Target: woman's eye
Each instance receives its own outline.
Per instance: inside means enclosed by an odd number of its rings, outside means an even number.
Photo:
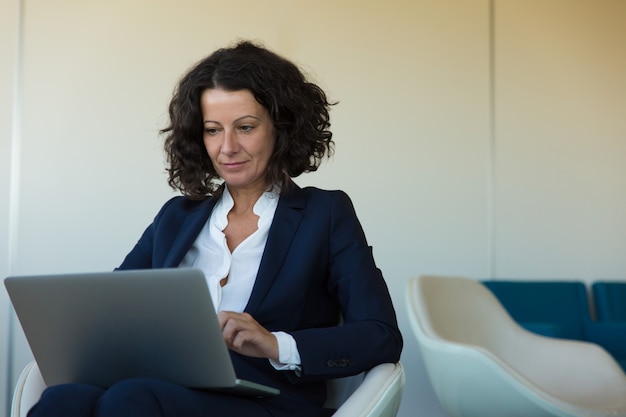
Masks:
[[[242,125],[244,126],[240,126],[239,129],[244,132],[251,132],[249,131],[253,130],[253,126],[249,125]]]
[[[205,133],[211,136],[213,136],[217,134],[218,133],[218,129],[214,128],[205,128]]]

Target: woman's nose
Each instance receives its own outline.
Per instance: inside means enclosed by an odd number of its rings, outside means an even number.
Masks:
[[[233,132],[229,131],[224,131],[223,141],[222,143],[221,152],[224,154],[231,154],[236,152],[237,150],[237,141],[235,136]]]

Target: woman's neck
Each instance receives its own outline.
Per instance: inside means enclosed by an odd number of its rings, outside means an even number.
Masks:
[[[237,214],[242,214],[248,212],[252,212],[255,204],[261,196],[266,190],[266,188],[260,189],[229,189],[228,190],[233,200],[233,206],[230,212]]]

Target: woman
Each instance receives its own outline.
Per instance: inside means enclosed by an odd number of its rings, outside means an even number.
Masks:
[[[325,380],[357,374],[381,363],[398,361],[403,343],[389,294],[348,196],[342,192],[298,187],[291,178],[317,169],[322,159],[332,154],[333,144],[328,111],[331,105],[320,88],[307,80],[294,64],[251,42],[242,42],[232,47],[218,50],[191,69],[179,83],[169,107],[170,125],[164,130],[170,185],[184,194],[167,202],[118,269],[192,267],[204,270],[224,336],[238,377],[278,388],[282,394],[269,398],[246,398],[187,388],[164,381],[139,378],[122,381],[105,390],[78,384],[56,386],[47,389],[29,416],[178,416],[182,417],[277,416],[325,416],[334,411],[322,408],[326,397]]]

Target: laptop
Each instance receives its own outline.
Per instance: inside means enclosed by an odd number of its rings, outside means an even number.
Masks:
[[[106,388],[118,381],[133,377],[150,377],[169,381],[192,388],[218,390],[236,394],[259,396],[270,396],[280,394],[277,389],[237,378],[217,318],[203,272],[197,269],[173,268],[96,273],[8,277],[4,281],[10,298],[45,383],[49,386],[64,383],[86,383]]]

